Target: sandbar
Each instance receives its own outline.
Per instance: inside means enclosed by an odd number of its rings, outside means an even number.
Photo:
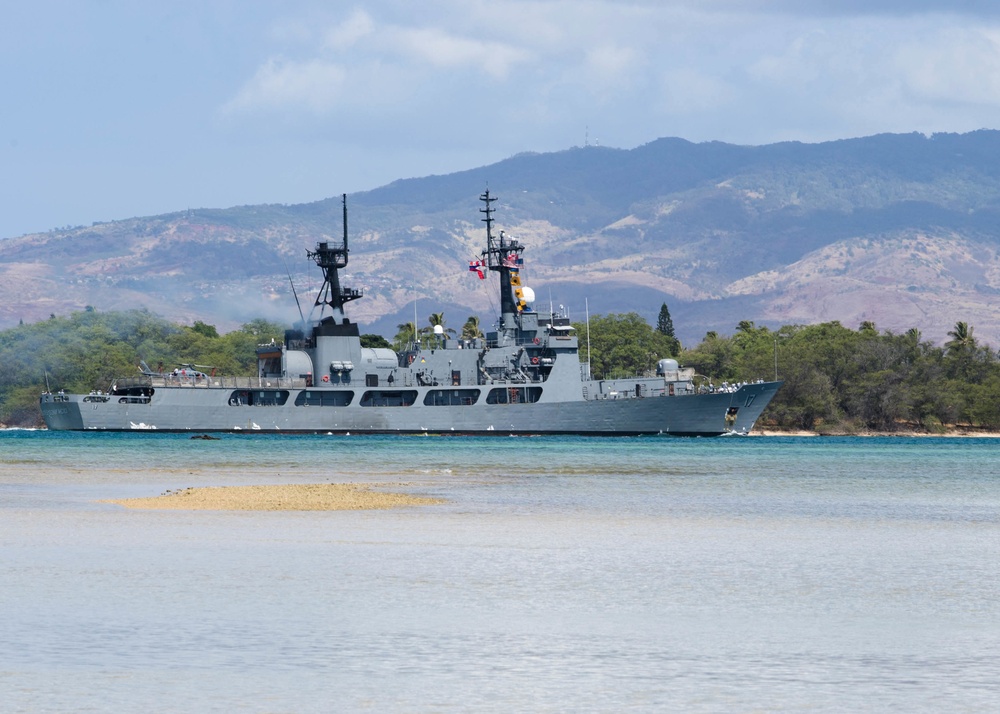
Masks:
[[[445,503],[443,499],[410,495],[402,493],[372,490],[369,486],[355,483],[323,484],[254,485],[246,486],[197,487],[167,492],[159,496],[142,498],[111,499],[100,502],[117,504],[132,509],[183,510],[291,511],[317,511],[387,509],[421,505],[433,505]]]

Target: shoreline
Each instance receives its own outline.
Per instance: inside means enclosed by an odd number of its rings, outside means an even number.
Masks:
[[[790,437],[826,437],[830,436],[847,437],[869,437],[932,438],[1000,438],[1000,432],[973,429],[955,428],[939,433],[935,433],[924,431],[860,431],[854,432],[834,431],[784,430],[773,428],[755,428],[747,435],[765,437],[783,436]]]

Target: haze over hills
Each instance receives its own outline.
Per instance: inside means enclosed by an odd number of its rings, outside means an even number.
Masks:
[[[869,319],[880,329],[920,328],[925,339],[942,342],[957,320],[973,324],[977,338],[1000,347],[1000,132],[986,130],[960,135],[882,135],[809,145],[797,143],[749,146],[661,139],[631,150],[587,146],[550,154],[521,154],[493,165],[443,176],[409,179],[348,197],[351,258],[342,284],[363,289],[366,297],[349,305],[349,315],[367,330],[393,336],[396,324],[413,318],[415,297],[418,320],[443,310],[450,326],[457,327],[472,313],[490,325],[496,310],[493,281],[480,281],[466,269],[485,241],[478,197],[486,186],[496,197],[496,226],[527,244],[525,276],[541,302],[566,305],[574,319],[583,319],[586,299],[591,313],[638,311],[653,323],[662,301],[668,302],[680,339],[696,343],[708,329],[730,334],[741,319],[771,325],[838,320],[852,328]],[[320,283],[320,272],[304,255],[317,241],[341,239],[340,196],[315,203],[190,210],[0,240],[0,328],[91,306],[103,311],[143,307],[169,318],[189,322],[197,319],[228,329],[257,317],[290,322],[298,318],[288,273],[307,312]]]

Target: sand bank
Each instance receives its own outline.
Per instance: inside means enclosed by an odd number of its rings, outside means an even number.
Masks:
[[[415,496],[407,494],[375,491],[362,484],[344,483],[337,484],[262,485],[248,486],[199,487],[167,492],[157,497],[106,500],[101,502],[118,504],[133,509],[224,510],[274,511],[285,510],[307,511],[385,509],[418,505],[431,505],[445,503],[442,499]]]

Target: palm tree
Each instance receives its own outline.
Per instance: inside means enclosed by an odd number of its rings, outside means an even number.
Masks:
[[[976,346],[976,341],[973,335],[973,328],[966,323],[961,321],[956,323],[955,328],[947,333],[951,339],[944,345],[949,352],[956,353],[973,350]]]
[[[910,360],[915,360],[920,354],[922,345],[921,344],[922,334],[918,328],[912,327],[903,336],[903,345]]]
[[[428,317],[429,326],[420,329],[420,334],[428,336],[428,342],[435,347],[440,346],[442,339],[435,328],[439,326],[442,328],[440,334],[447,336],[454,336],[456,333],[454,329],[445,327],[445,320],[443,312],[438,313],[433,313]]]
[[[405,350],[408,345],[415,342],[417,333],[415,322],[405,322],[397,325],[398,331],[393,340],[393,348],[398,352]]]
[[[478,316],[470,316],[463,326],[461,333],[461,338],[464,340],[470,340],[485,337],[480,327],[480,320]]]

